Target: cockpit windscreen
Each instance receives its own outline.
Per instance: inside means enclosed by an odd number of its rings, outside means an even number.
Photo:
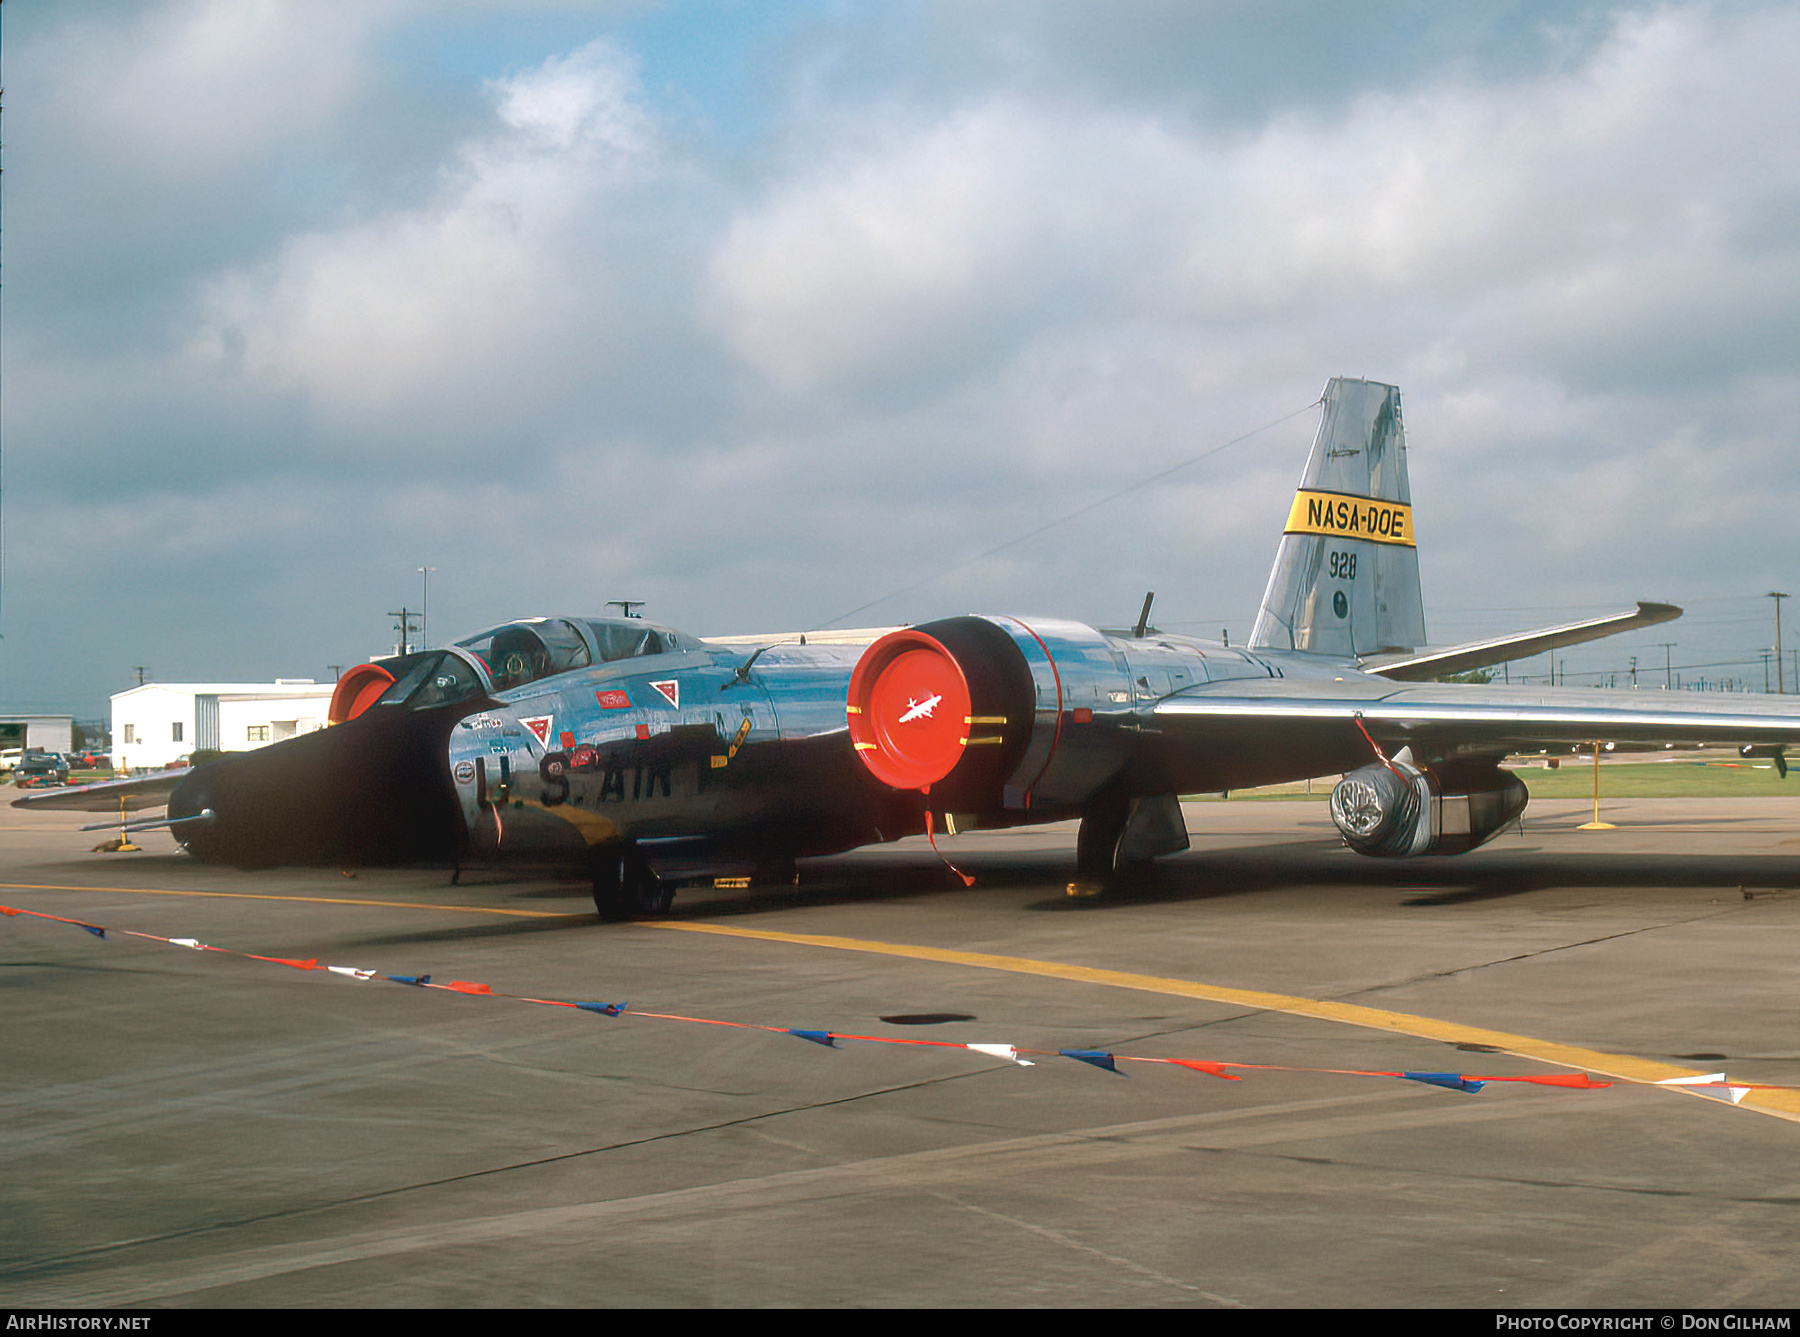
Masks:
[[[487,672],[495,691],[506,691],[549,676],[589,665],[592,658],[586,642],[572,624],[558,619],[532,619],[509,623],[455,643],[480,661]]]

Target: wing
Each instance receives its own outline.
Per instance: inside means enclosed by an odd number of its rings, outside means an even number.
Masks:
[[[1640,601],[1633,611],[1404,656],[1363,660],[1365,670],[1396,680],[1417,681],[1489,666],[1666,622],[1679,618],[1684,610],[1672,605]]]
[[[1167,733],[1192,740],[1280,739],[1303,750],[1309,741],[1326,750],[1345,736],[1359,737],[1358,721],[1385,749],[1411,745],[1419,756],[1494,755],[1593,741],[1640,747],[1704,744],[1773,747],[1800,745],[1800,699],[1664,691],[1541,689],[1487,685],[1394,683],[1365,674],[1347,673],[1333,680],[1278,679],[1228,682],[1167,696],[1154,707],[1157,725]]]
[[[17,808],[65,810],[117,813],[164,805],[171,790],[192,769],[186,767],[145,776],[35,792],[13,800],[12,806]]]

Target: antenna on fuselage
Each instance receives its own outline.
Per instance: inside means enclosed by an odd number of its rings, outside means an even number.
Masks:
[[[721,685],[720,690],[725,691],[734,686],[748,683],[750,672],[758,658],[774,645],[764,645],[756,649],[743,664],[739,665],[735,672],[733,677]]]
[[[1154,597],[1154,590],[1146,593],[1139,618],[1133,630],[1133,639],[1142,639],[1148,630],[1150,613]]]
[[[629,619],[639,617],[630,610],[644,606],[646,601],[622,600],[607,601],[605,607],[620,607],[622,616]]]

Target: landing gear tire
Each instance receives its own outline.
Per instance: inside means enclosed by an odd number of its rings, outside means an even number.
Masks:
[[[1113,795],[1102,795],[1082,816],[1077,839],[1076,876],[1067,886],[1067,896],[1078,899],[1098,899],[1115,886],[1114,866],[1118,847],[1122,838],[1129,803]]]
[[[1082,816],[1077,839],[1076,877],[1067,887],[1068,896],[1079,899],[1095,899],[1117,890],[1133,880],[1137,867],[1123,863],[1120,850],[1130,812],[1130,795],[1116,791],[1098,797]]]
[[[628,848],[613,846],[596,850],[591,857],[594,902],[598,916],[604,922],[616,922],[638,917],[664,915],[671,909],[675,891],[653,872],[636,852]]]

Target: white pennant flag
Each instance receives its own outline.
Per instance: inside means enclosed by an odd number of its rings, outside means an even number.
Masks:
[[[1709,1087],[1722,1088],[1716,1091],[1708,1090],[1695,1092],[1717,1099],[1725,1099],[1734,1105],[1739,1104],[1749,1088],[1730,1084],[1723,1072],[1687,1077],[1664,1079],[1654,1084],[1696,1088]]]
[[[964,1046],[970,1050],[1006,1060],[1021,1066],[1035,1066],[1034,1062],[1018,1057],[1018,1052],[1014,1046],[1006,1044],[969,1043]]]

